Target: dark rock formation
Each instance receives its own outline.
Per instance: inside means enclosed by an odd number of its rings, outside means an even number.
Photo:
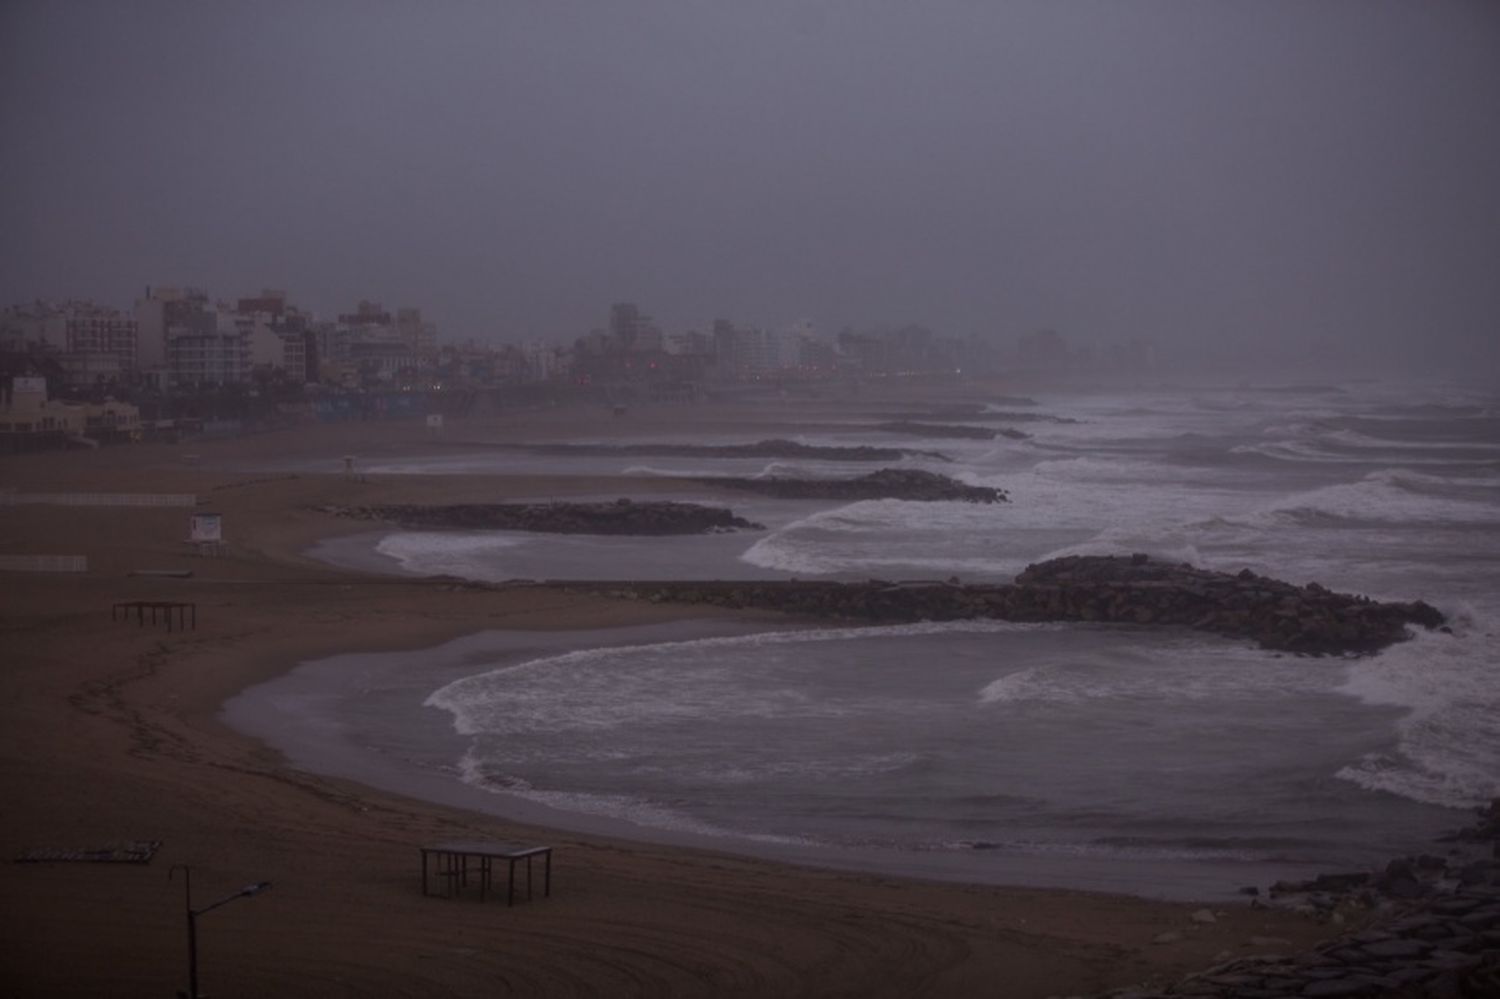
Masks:
[[[1137,620],[1186,625],[1217,634],[1251,636],[1264,647],[1313,654],[1374,651],[1405,638],[1408,623],[1435,629],[1446,621],[1442,614],[1423,601],[1378,603],[1367,598],[1335,593],[1314,582],[1301,587],[1244,570],[1232,575],[1150,560],[1142,554],[1127,558],[1069,557],[1031,566],[1016,578],[1017,586],[1077,591],[1080,587],[1099,596],[1114,593],[1107,608],[1098,599],[1070,602],[1087,621],[1090,612],[1108,614],[1107,620],[1128,619],[1132,613]]]
[[[1444,623],[1443,615],[1425,603],[1378,603],[1363,597],[1334,593],[1316,584],[1299,587],[1246,571],[1230,575],[1136,557],[1068,557],[1030,566],[1011,584],[991,584],[798,581],[599,584],[592,589],[634,599],[768,609],[813,616],[892,622],[986,618],[1019,621],[1083,621],[1180,626],[1254,641],[1265,648],[1313,655],[1373,652],[1406,637],[1409,623],[1434,628]]]
[[[889,413],[875,413],[876,418],[885,419],[944,420],[964,420],[987,411],[987,404],[979,402],[955,402],[934,406],[920,411]]]
[[[1500,995],[1500,864],[1493,864],[1486,882],[1460,886],[1434,901],[1390,915],[1371,926],[1341,936],[1306,953],[1261,955],[1231,960],[1166,987],[1136,987],[1108,993],[1109,999],[1165,999],[1187,995],[1209,999],[1246,999],[1250,997],[1406,997],[1410,999],[1486,999]]]
[[[1077,424],[1082,422],[1074,418],[1058,416],[1044,413],[1034,413],[1011,411],[991,411],[981,415],[980,419],[998,422],[1039,422],[1057,424]]]
[[[1487,842],[1492,844],[1492,852],[1496,858],[1500,860],[1500,798],[1495,798],[1487,806],[1479,811],[1480,818],[1477,823],[1444,837],[1444,841],[1457,842]]]
[[[997,488],[968,485],[950,477],[920,470],[886,468],[860,477],[845,479],[819,479],[704,477],[692,481],[780,498],[797,499],[828,499],[846,501],[869,499],[896,499],[918,501],[962,501],[980,503],[1009,502],[1005,491]]]
[[[347,518],[387,521],[406,527],[481,530],[507,530],[570,534],[639,535],[672,535],[714,533],[740,529],[763,530],[762,526],[737,517],[728,509],[671,501],[639,502],[622,499],[612,502],[580,503],[557,502],[530,504],[470,504],[426,506],[404,505],[320,507],[320,511]]]
[[[682,457],[757,458],[811,458],[836,461],[893,461],[908,457],[924,457],[951,462],[950,457],[939,452],[863,446],[833,446],[809,445],[782,439],[771,439],[748,444],[728,445],[704,445],[661,443],[622,444],[618,445],[563,443],[525,444],[507,444],[476,442],[461,442],[466,447],[482,446],[538,454],[568,456],[604,456],[625,455]]]
[[[1381,871],[1322,875],[1309,881],[1271,885],[1271,905],[1340,924],[1364,913],[1356,928],[1301,954],[1261,955],[1236,959],[1163,987],[1147,984],[1106,993],[1107,999],[1162,999],[1185,996],[1225,999],[1262,996],[1398,996],[1413,999],[1478,999],[1500,995],[1500,858],[1467,858],[1461,853],[1449,858],[1429,855],[1395,858]],[[1469,843],[1495,839],[1500,816],[1499,798],[1480,812],[1481,823],[1449,839]]]

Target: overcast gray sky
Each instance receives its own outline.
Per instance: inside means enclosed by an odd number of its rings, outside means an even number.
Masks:
[[[1500,2],[1071,1],[1043,2],[448,2],[0,2],[0,254],[0,302],[75,295],[127,306],[145,284],[197,284],[224,298],[270,286],[327,315],[364,297],[425,308],[448,337],[567,340],[603,323],[609,302],[634,299],[672,332],[718,317],[774,326],[807,316],[821,328],[916,321],[946,333],[1014,335],[1048,325],[1078,339],[1150,336],[1164,343],[1257,345],[1257,351],[1496,362],[1500,327]]]

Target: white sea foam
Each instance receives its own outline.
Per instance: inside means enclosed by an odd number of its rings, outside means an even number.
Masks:
[[[1277,521],[1333,519],[1355,522],[1478,524],[1500,524],[1500,503],[1449,498],[1436,494],[1435,486],[1452,485],[1457,481],[1430,476],[1420,476],[1403,469],[1386,469],[1370,473],[1358,481],[1329,486],[1279,499],[1257,515],[1257,523],[1265,523],[1268,517]]]
[[[1078,457],[1038,462],[1031,471],[1036,475],[1054,478],[1089,481],[1159,481],[1168,470],[1159,462],[1135,459],[1087,457]]]
[[[980,690],[978,699],[980,704],[1009,703],[1034,700],[1073,703],[1084,698],[1076,685],[1060,682],[1056,675],[1060,667],[1048,665],[1039,665],[1019,670],[999,677]]]
[[[825,551],[819,551],[783,534],[772,534],[757,541],[739,557],[743,562],[763,568],[796,576],[833,574],[843,570],[844,561],[831,556]]]
[[[1262,650],[1175,636],[1154,641],[1148,653],[1138,652],[1123,656],[1130,661],[1126,666],[1075,660],[1040,663],[1002,675],[980,689],[976,701],[981,706],[1075,705],[1104,700],[1172,703],[1253,697],[1260,700],[1296,697],[1329,689],[1327,676],[1281,662]]]
[[[1392,469],[1385,473],[1375,473],[1387,476],[1392,483],[1414,491],[1448,494],[1459,492],[1475,492],[1485,497],[1500,500],[1500,474],[1482,474],[1460,477],[1431,475],[1404,469]]]
[[[471,750],[460,762],[460,778],[469,785],[486,791],[516,797],[569,813],[596,816],[629,823],[641,827],[718,838],[731,838],[779,845],[807,845],[807,840],[795,837],[735,831],[698,820],[681,812],[633,795],[573,792],[535,788],[531,782],[513,775],[491,773]]]
[[[814,545],[795,535],[777,533],[761,539],[739,556],[746,563],[777,572],[797,576],[869,574],[890,575],[930,574],[945,577],[956,575],[990,578],[1010,576],[1023,568],[1027,560],[1018,556],[999,558],[965,557],[957,553],[938,557],[924,557],[915,553],[920,547],[897,549],[872,543],[867,545],[858,543],[842,546],[825,542]]]
[[[1371,436],[1357,431],[1344,429],[1325,434],[1326,439],[1346,447],[1408,450],[1419,451],[1468,451],[1492,453],[1500,453],[1500,443],[1445,441],[1402,441]]]
[[[751,647],[770,650],[778,646],[856,638],[946,634],[962,632],[1000,633],[1043,629],[1056,626],[987,621],[964,621],[861,628],[813,629],[633,646],[585,649],[492,670],[449,683],[428,696],[423,704],[452,712],[455,731],[462,735],[503,732],[607,729],[621,725],[727,715],[824,718],[840,716],[848,709],[835,703],[812,703],[792,689],[745,692],[731,670],[715,660],[715,653],[725,649]],[[623,657],[633,660],[630,670],[580,669]]]
[[[1337,776],[1371,790],[1388,792],[1418,801],[1452,807],[1475,806],[1500,795],[1500,679],[1496,678],[1491,651],[1497,638],[1490,627],[1459,618],[1454,634],[1418,633],[1409,641],[1356,664],[1340,691],[1366,703],[1395,706],[1408,711],[1398,724],[1399,742],[1393,751],[1375,752],[1340,770]]]
[[[1355,456],[1341,456],[1301,439],[1291,438],[1277,441],[1238,445],[1231,448],[1229,453],[1243,455],[1257,455],[1283,461],[1330,463],[1369,463],[1372,459]]]
[[[775,461],[768,464],[759,471],[753,474],[753,478],[787,478],[808,479],[820,477],[818,469],[790,463],[783,461]]]
[[[879,531],[885,533],[919,528],[940,531],[973,531],[1000,527],[1008,523],[1006,507],[1002,504],[930,503],[890,499],[860,501],[830,510],[819,511],[789,525],[786,529],[816,529],[820,531],[849,532]]]
[[[1322,440],[1288,439],[1277,441],[1238,445],[1229,450],[1234,454],[1254,454],[1282,461],[1328,464],[1363,464],[1384,463],[1391,460],[1389,455],[1357,453],[1362,450],[1374,452],[1374,448],[1348,448],[1342,451],[1330,449]],[[1400,459],[1404,464],[1427,465],[1469,465],[1483,467],[1495,467],[1500,450],[1447,446],[1447,453],[1438,453],[1430,447],[1424,446],[1413,450],[1425,450],[1426,454],[1405,454]]]
[[[881,567],[898,571],[975,572],[989,574],[1014,571],[1015,559],[974,556],[975,540],[1001,531],[1014,524],[1008,507],[999,504],[925,503],[897,500],[867,500],[813,513],[765,535],[740,555],[741,560],[760,567],[793,574],[818,574],[860,572]],[[957,541],[964,546],[936,554],[944,544],[950,547]]]
[[[713,462],[713,467],[666,467],[650,465],[633,465],[624,469],[622,474],[642,477],[719,478],[738,477],[741,473],[723,468],[724,460],[720,459]],[[756,470],[746,470],[743,474],[750,478],[810,479],[823,477],[831,466],[816,462],[800,464],[786,461],[773,461]],[[738,462],[745,459],[731,459]]]
[[[764,782],[770,780],[856,780],[907,769],[920,761],[920,754],[894,750],[893,752],[861,754],[845,758],[791,759],[770,759],[736,763],[724,762],[695,769],[694,780],[705,784],[730,786]]]
[[[712,473],[706,472],[701,469],[689,469],[667,468],[648,465],[633,465],[625,468],[621,474],[630,476],[692,478],[699,477],[710,477],[725,473]]]
[[[1149,553],[1181,561],[1196,561],[1194,544],[1200,535],[1188,526],[1214,518],[1250,516],[1263,503],[1253,494],[1183,481],[1180,470],[1136,459],[1076,458],[1044,461],[1031,470],[999,474],[970,469],[957,474],[967,483],[1007,489],[1013,502],[993,505],[915,503],[892,500],[866,501],[816,513],[768,533],[740,556],[744,561],[763,568],[797,575],[912,572],[1004,577],[1041,558],[1066,554]],[[1131,479],[1125,488],[1089,488],[1091,484]],[[1071,533],[1075,538],[1062,550],[1056,549]]]
[[[397,560],[405,570],[421,574],[446,574],[481,580],[504,579],[506,575],[496,560],[497,556],[526,542],[519,537],[498,535],[492,532],[399,532],[384,536],[375,547],[379,553]]]

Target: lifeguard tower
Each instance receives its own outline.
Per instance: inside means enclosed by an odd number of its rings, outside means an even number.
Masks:
[[[200,555],[220,555],[223,550],[223,541],[222,518],[220,514],[211,512],[198,512],[191,515],[188,543],[194,547],[196,553]]]

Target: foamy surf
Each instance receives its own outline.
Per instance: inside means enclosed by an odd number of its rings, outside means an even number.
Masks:
[[[1496,676],[1492,652],[1499,638],[1490,625],[1470,621],[1460,624],[1455,634],[1416,634],[1409,642],[1355,664],[1340,692],[1366,703],[1398,707],[1406,712],[1396,724],[1397,742],[1392,748],[1372,752],[1338,771],[1337,776],[1372,791],[1382,791],[1423,802],[1457,808],[1480,805],[1500,795],[1500,679]]]
[[[460,735],[527,730],[600,729],[646,718],[663,718],[721,708],[741,714],[773,715],[788,710],[825,715],[837,707],[809,705],[788,691],[778,691],[776,700],[747,700],[735,693],[729,673],[711,664],[715,654],[731,648],[769,649],[802,643],[952,633],[997,634],[1060,628],[1059,624],[1023,624],[1007,621],[951,621],[850,628],[813,628],[630,646],[579,649],[466,676],[431,692],[422,705],[453,712],[453,727]],[[589,685],[565,703],[549,703],[550,689],[535,697],[517,693],[513,678],[527,674],[556,679],[573,691],[582,667],[624,657],[656,661],[665,665],[626,673],[600,669]],[[706,685],[691,704],[663,703],[660,696],[681,690],[675,680],[685,669]]]
[[[513,775],[489,773],[482,761],[471,752],[462,757],[459,767],[460,779],[470,786],[486,792],[518,798],[567,813],[599,817],[627,823],[636,827],[721,839],[729,838],[774,845],[808,845],[808,841],[791,837],[742,832],[699,821],[686,814],[656,805],[640,797],[622,794],[578,793],[537,789],[526,779]]]
[[[1265,518],[1319,519],[1351,522],[1401,523],[1410,526],[1424,523],[1443,524],[1500,524],[1500,503],[1456,498],[1443,494],[1443,485],[1451,492],[1460,480],[1430,476],[1418,476],[1401,469],[1384,469],[1369,473],[1357,481],[1322,487],[1275,501],[1258,515],[1263,523]]]
[[[471,579],[494,580],[507,578],[504,572],[494,572],[498,557],[524,543],[523,539],[510,535],[501,535],[494,532],[400,532],[387,535],[375,545],[378,553],[394,559],[405,569],[423,575],[447,574]]]

